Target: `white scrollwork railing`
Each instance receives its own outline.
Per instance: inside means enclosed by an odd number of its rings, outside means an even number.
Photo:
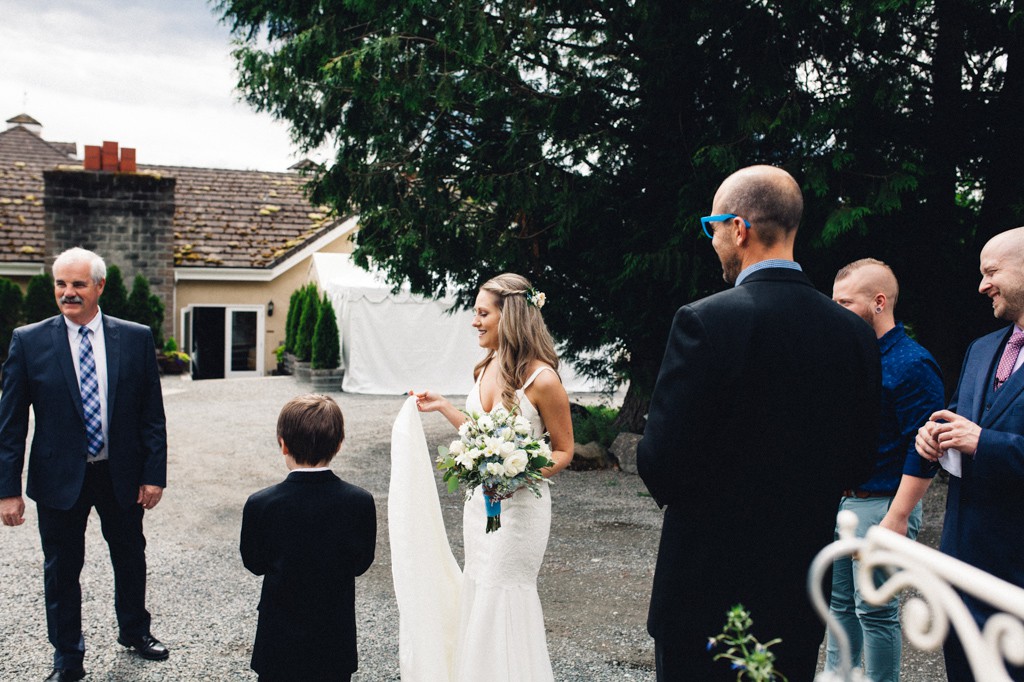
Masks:
[[[813,561],[808,576],[808,590],[814,607],[825,621],[840,647],[843,668],[833,673],[820,673],[815,682],[854,682],[867,680],[860,671],[850,669],[849,641],[843,628],[831,615],[823,593],[823,578],[835,559],[856,554],[859,561],[858,582],[863,598],[871,603],[883,604],[910,587],[917,591],[903,606],[902,619],[905,635],[913,646],[923,650],[936,650],[942,645],[952,625],[962,644],[975,678],[989,682],[1012,682],[1005,664],[1024,665],[1024,589],[935,550],[880,527],[871,527],[864,538],[856,538],[857,517],[852,511],[839,512],[838,521],[840,539],[824,548]],[[980,629],[956,590],[990,604],[998,611]],[[890,573],[883,585],[875,587],[876,568]]]

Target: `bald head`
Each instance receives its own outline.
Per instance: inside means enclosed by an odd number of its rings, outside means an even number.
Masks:
[[[982,275],[979,292],[989,297],[992,302],[994,316],[1024,326],[1024,227],[1018,227],[999,234],[989,240],[983,248],[980,255],[980,270]]]
[[[772,166],[758,165],[741,169],[726,178],[716,193],[713,204],[715,213],[730,213],[743,217],[753,225],[760,241],[769,246],[796,231],[801,220],[803,207],[802,193],[798,184],[787,171]]]
[[[1001,260],[1005,259],[1018,264],[1024,263],[1024,227],[1017,227],[998,234],[991,238],[983,248],[981,254],[983,258],[987,255],[997,257]]]

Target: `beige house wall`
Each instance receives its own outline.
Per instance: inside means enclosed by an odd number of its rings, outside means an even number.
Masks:
[[[312,254],[308,254],[272,280],[264,282],[239,279],[232,281],[211,281],[183,279],[176,282],[173,327],[173,336],[180,346],[182,342],[182,311],[191,306],[220,306],[243,305],[263,306],[264,312],[265,331],[264,342],[264,367],[267,374],[277,367],[277,361],[273,351],[284,341],[289,302],[292,292],[309,281],[312,265]],[[351,239],[354,230],[342,235],[334,241],[319,249],[318,253],[352,253],[354,246]],[[267,306],[273,301],[273,315],[266,316]]]

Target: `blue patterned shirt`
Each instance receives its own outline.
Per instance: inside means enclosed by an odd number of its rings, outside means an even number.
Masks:
[[[930,353],[906,334],[901,322],[878,340],[882,367],[882,407],[878,457],[872,477],[859,490],[878,492],[896,491],[903,474],[924,478],[932,478],[938,470],[938,465],[918,456],[913,442],[917,431],[928,419],[931,414],[945,407],[944,392],[940,369]]]

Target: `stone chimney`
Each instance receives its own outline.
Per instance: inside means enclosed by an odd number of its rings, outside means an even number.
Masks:
[[[77,246],[91,250],[102,256],[108,264],[118,264],[129,290],[136,275],[143,274],[149,281],[152,293],[161,298],[165,306],[164,333],[173,328],[173,222],[175,207],[175,179],[134,172],[134,150],[122,149],[118,156],[116,143],[106,142],[103,148],[86,146],[86,170],[44,170],[45,251],[50,260],[65,249]],[[90,168],[90,149],[101,150],[99,162],[105,168],[102,151],[113,153],[112,170]]]

